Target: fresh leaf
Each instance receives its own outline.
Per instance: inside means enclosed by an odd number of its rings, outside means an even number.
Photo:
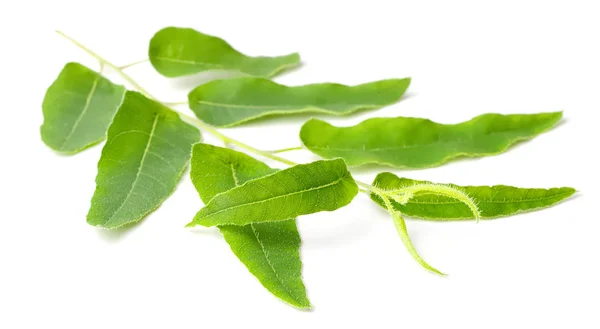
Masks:
[[[575,189],[568,187],[546,189],[536,188],[520,188],[502,185],[492,186],[460,186],[452,184],[447,185],[461,190],[474,200],[480,210],[481,218],[494,218],[508,216],[523,212],[531,211],[549,207],[566,199],[575,193]],[[446,196],[434,195],[416,195],[404,204],[391,200],[394,209],[407,216],[432,220],[469,220],[474,219],[473,211],[461,201]],[[432,184],[431,182],[414,180],[406,178],[400,178],[391,173],[379,173],[372,184],[385,191],[395,190],[417,185]],[[371,198],[383,207],[386,207],[382,199],[375,194],[371,194]]]
[[[136,92],[128,91],[108,131],[108,137],[98,164],[97,185],[87,218],[89,224],[106,228],[114,228],[140,220],[160,205],[174,190],[189,159],[192,145],[200,139],[199,131],[183,122],[176,113],[156,102],[151,100]]]
[[[197,213],[193,221],[186,226],[246,225],[252,223],[257,223],[286,220],[299,216],[324,211],[332,211],[349,204],[358,192],[358,187],[342,159],[334,160],[323,160],[295,166],[257,179],[248,181],[242,185],[217,195],[202,209]]]
[[[77,63],[67,63],[57,78],[48,89],[44,98],[42,106],[44,117],[44,121],[41,127],[41,137],[45,144],[57,151],[72,154],[87,148],[103,140],[112,119],[121,104],[125,91],[124,87],[114,84],[97,73],[84,66]]]
[[[276,296],[296,307],[303,308],[310,307],[301,275],[302,264],[299,252],[301,240],[294,218],[284,221],[248,224],[243,226],[231,225],[219,226],[220,231],[236,256],[261,283],[268,290]],[[209,203],[214,196],[241,185],[250,180],[269,175],[276,171],[265,164],[245,154],[232,150],[205,144],[196,144],[193,148],[191,161],[191,179],[204,203]]]
[[[263,78],[245,77],[241,78],[217,80],[201,85],[188,94],[190,107],[200,119],[214,126],[227,127],[266,116],[295,114],[300,113],[323,113],[335,115],[345,115],[361,110],[374,109],[389,105],[399,100],[410,84],[410,78],[384,80],[353,86],[329,83],[314,84],[292,87],[284,86]]]
[[[341,157],[351,166],[374,163],[403,168],[423,168],[437,166],[457,157],[479,157],[501,153],[517,142],[529,139],[553,127],[562,118],[562,112],[549,113],[505,115],[497,114],[483,114],[460,124],[439,124],[426,119],[404,117],[390,118],[375,118],[366,120],[353,127],[336,127],[317,119],[311,119],[301,127],[300,137],[305,147],[314,153],[325,158]]]
[[[252,76],[271,77],[286,69],[299,65],[301,59],[297,53],[275,57],[249,57],[237,51],[225,41],[220,38],[201,33],[192,29],[186,28],[169,27],[161,30],[154,35],[150,42],[149,53],[150,62],[159,73],[168,77],[175,77],[193,74],[209,70],[236,70]]]

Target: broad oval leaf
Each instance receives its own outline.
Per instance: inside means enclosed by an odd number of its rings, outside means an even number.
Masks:
[[[198,130],[182,121],[176,113],[162,105],[145,97],[137,92],[128,91],[108,131],[108,137],[98,164],[98,173],[96,179],[96,188],[87,217],[88,224],[109,228],[114,228],[140,220],[160,205],[174,190],[189,160],[192,145],[201,138]]]
[[[310,303],[307,297],[301,274],[302,264],[299,251],[301,239],[294,219],[265,223],[256,223],[242,226],[232,225],[219,226],[220,231],[236,256],[261,283],[268,290],[274,295],[296,307],[303,308],[310,308]],[[191,162],[191,179],[204,203],[209,203],[214,196],[236,187],[250,180],[262,177],[274,173],[275,169],[270,168],[265,164],[245,154],[232,150],[205,144],[196,144],[193,148]]]
[[[189,105],[198,118],[214,126],[227,127],[266,116],[295,114],[300,113],[323,113],[335,115],[345,115],[361,110],[374,109],[395,103],[404,94],[410,83],[410,78],[400,79],[389,79],[352,86],[330,83],[323,83],[292,87],[281,85],[264,78],[241,77],[241,78],[217,80],[201,85],[188,94]]]
[[[300,56],[296,53],[283,56],[271,57],[249,57],[236,50],[224,40],[217,37],[208,35],[189,28],[167,27],[157,32],[151,40],[149,48],[149,59],[156,70],[161,74],[168,77],[175,77],[193,74],[210,70],[236,70],[252,76],[271,77],[286,69],[299,65],[300,61]]]
[[[392,166],[399,168],[423,168],[437,166],[459,157],[480,157],[502,153],[517,142],[529,139],[553,127],[562,118],[562,112],[549,113],[504,115],[498,114],[483,114],[460,124],[439,124],[427,119],[405,117],[368,119],[353,127],[335,127],[326,122],[316,119],[311,119],[302,126],[300,137],[305,147],[314,153],[325,158],[341,157],[351,166],[374,163]]]
[[[46,92],[42,105],[44,121],[40,129],[41,137],[45,144],[56,151],[70,154],[78,152],[91,146],[103,140],[111,121],[123,99],[125,88],[114,84],[98,73],[78,63],[67,63],[57,78]]]
[[[358,192],[358,187],[342,159],[324,160],[294,166],[257,179],[248,181],[242,185],[217,195],[203,208],[198,212],[189,226],[201,225],[206,226],[229,225],[244,225],[256,223],[286,220],[299,216],[324,211],[332,211],[349,204]]]
[[[552,206],[568,198],[575,193],[575,189],[567,187],[545,189],[537,188],[520,188],[502,185],[492,186],[460,186],[452,184],[447,185],[461,190],[470,196],[476,203],[481,213],[481,217],[489,219],[508,216],[524,212],[532,211]],[[412,198],[404,205],[391,200],[394,209],[407,216],[431,220],[470,220],[475,218],[470,208],[463,203],[449,197],[432,195],[420,195]],[[379,173],[372,184],[383,190],[393,190],[419,184],[429,184],[430,182],[398,177],[391,173]],[[386,209],[386,205],[379,196],[372,194],[370,198]]]

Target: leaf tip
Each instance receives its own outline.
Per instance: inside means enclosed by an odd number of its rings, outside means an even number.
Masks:
[[[197,222],[196,224],[195,220],[193,220],[187,224],[183,227],[188,228],[189,228],[197,226]]]

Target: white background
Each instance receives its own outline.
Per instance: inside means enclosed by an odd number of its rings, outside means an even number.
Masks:
[[[598,190],[598,124],[600,108],[599,10],[592,1],[362,1],[358,2],[260,1],[169,1],[154,2],[6,1],[0,6],[0,74],[3,117],[0,121],[1,165],[0,176],[0,328],[207,328],[226,327],[301,328],[351,326],[409,328],[599,328],[600,292]],[[443,279],[420,268],[405,250],[387,213],[360,194],[351,205],[335,212],[301,217],[298,222],[302,237],[303,276],[314,310],[307,312],[294,309],[269,294],[236,258],[216,230],[183,228],[202,205],[186,174],[175,194],[140,224],[125,230],[103,231],[85,224],[101,145],[68,158],[54,153],[40,141],[41,103],[45,91],[67,61],[78,61],[97,69],[95,61],[52,31],[61,29],[118,65],[146,58],[148,41],[158,29],[171,25],[194,28],[223,38],[248,55],[278,55],[299,51],[305,65],[275,79],[281,83],[292,85],[326,81],[354,84],[387,78],[413,77],[413,83],[403,100],[392,106],[343,118],[322,117],[337,125],[352,125],[369,117],[418,116],[445,123],[456,123],[486,112],[525,113],[564,110],[565,118],[558,127],[499,156],[456,161],[442,167],[416,171],[399,171],[381,167],[353,170],[357,178],[370,182],[378,171],[392,171],[411,178],[476,185],[508,184],[523,187],[577,187],[577,196],[553,208],[504,219],[483,222],[441,223],[412,220],[407,223],[414,244],[427,261],[450,275]],[[224,132],[262,149],[298,146],[298,128],[307,117],[268,119]],[[146,63],[128,70],[141,84],[165,101],[185,101],[186,93],[207,76],[178,79],[163,78]],[[304,163],[317,158],[301,150],[285,156]],[[221,144],[204,133],[205,142]],[[121,83],[115,73],[108,76]]]

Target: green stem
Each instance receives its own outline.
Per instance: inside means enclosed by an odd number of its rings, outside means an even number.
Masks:
[[[446,276],[446,274],[440,271],[434,267],[430,265],[419,255],[410,238],[407,229],[405,221],[400,212],[395,210],[386,194],[380,194],[379,192],[375,192],[382,199],[385,204],[388,211],[392,217],[396,229],[403,243],[413,258],[415,260],[424,268],[439,275]]]
[[[78,47],[86,52],[90,55],[95,58],[101,63],[109,67],[119,74],[120,76],[128,82],[135,88],[147,97],[156,100],[156,99],[140,85],[128,75],[121,70],[121,68],[103,58],[80,43],[67,35],[60,31],[55,32],[70,41]]]
[[[251,152],[276,161],[292,166],[297,165],[297,163],[278,156],[274,155],[267,151],[262,151],[244,143],[229,137],[223,134],[213,127],[196,118],[180,112],[175,110],[172,110],[178,112],[181,118],[185,121],[209,133],[222,140],[224,143],[234,145]]]
[[[186,101],[182,101],[184,102],[163,102],[163,105],[171,107],[171,106],[186,105],[189,103]]]
[[[185,121],[197,127],[202,130],[207,132],[222,140],[226,144],[234,145],[253,153],[291,166],[297,165],[297,163],[273,154],[278,152],[262,151],[244,143],[229,137],[221,133],[213,127],[196,118],[181,112],[170,107],[170,109],[179,114],[180,117]],[[67,39],[80,48],[99,61],[100,63],[109,67],[119,74],[122,78],[129,82],[132,86],[147,97],[156,101],[159,101],[147,91],[133,79],[133,78],[123,71],[121,67],[117,66],[100,56],[69,36],[60,31],[55,32]],[[357,181],[355,182],[359,185],[365,187],[365,189],[360,189],[360,191],[368,195],[373,189],[380,190],[375,187],[368,184]],[[161,103],[167,106],[175,103]]]
[[[119,67],[119,69],[123,70],[130,67],[149,61],[149,59],[144,59],[139,61],[138,61],[122,66]]]
[[[302,150],[305,149],[301,146],[297,146],[299,147],[292,147],[288,148],[280,149],[269,151],[270,153],[274,154],[278,153],[282,153],[290,151],[298,150]]]

